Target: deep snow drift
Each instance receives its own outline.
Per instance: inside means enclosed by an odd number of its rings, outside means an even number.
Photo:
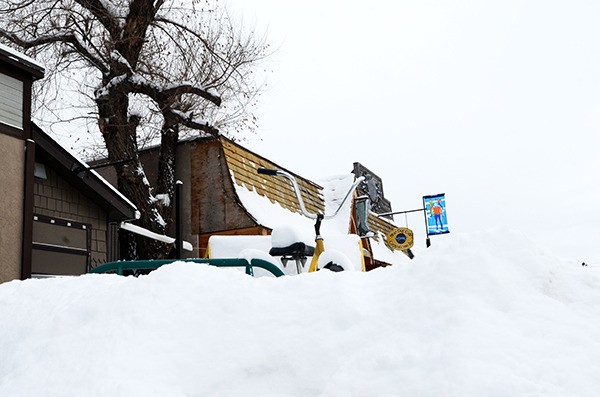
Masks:
[[[453,234],[434,238],[432,248],[419,250],[414,261],[368,273],[353,272],[337,273],[323,272],[278,278],[252,278],[238,271],[191,264],[173,264],[140,278],[100,275],[10,282],[0,286],[0,396],[436,396],[485,397],[494,396],[597,396],[600,388],[600,270],[546,255],[520,235],[498,231],[464,235]]]

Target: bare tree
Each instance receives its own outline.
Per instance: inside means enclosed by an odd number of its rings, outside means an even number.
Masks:
[[[231,18],[215,0],[0,0],[0,37],[52,66],[50,73],[72,82],[77,80],[78,90],[84,94],[94,111],[81,111],[73,117],[93,117],[105,144],[108,161],[116,163],[118,187],[140,210],[140,225],[162,234],[171,218],[171,205],[160,205],[173,201],[176,145],[181,135],[193,131],[214,135],[219,133],[216,125],[206,120],[211,118],[223,124],[244,115],[244,105],[253,100],[258,90],[252,75],[254,65],[266,55],[267,47],[263,39],[239,33]],[[158,181],[157,186],[150,186],[138,153],[140,145],[148,140],[160,142]],[[138,247],[129,257],[160,257],[162,247]],[[242,103],[233,114],[219,114],[218,107],[225,101]]]

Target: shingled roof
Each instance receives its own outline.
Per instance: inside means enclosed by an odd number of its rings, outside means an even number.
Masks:
[[[372,231],[377,233],[381,233],[385,237],[390,232],[398,227],[390,221],[376,215],[371,211],[368,216],[368,220],[369,226]],[[386,239],[383,237],[383,243],[390,248],[387,243]],[[375,238],[378,239],[378,237],[376,234]]]
[[[298,202],[291,184],[287,179],[257,174],[258,167],[283,170],[292,174],[297,180],[307,210],[312,213],[324,213],[325,203],[323,193],[323,187],[290,171],[226,138],[220,137],[221,142],[226,161],[232,180],[239,186],[255,192],[264,197],[290,211],[301,214]],[[390,231],[398,227],[392,221],[378,216],[372,211],[368,218],[369,226],[375,234],[374,239],[388,246],[385,237]]]
[[[244,186],[248,189],[257,193],[261,196],[266,197],[272,202],[277,203],[288,210],[302,214],[298,202],[291,184],[287,179],[283,178],[262,175],[257,173],[258,167],[283,170],[292,174],[297,180],[306,209],[312,213],[323,213],[325,206],[323,195],[323,187],[284,168],[242,147],[229,139],[221,138],[225,159],[233,181],[239,186]]]

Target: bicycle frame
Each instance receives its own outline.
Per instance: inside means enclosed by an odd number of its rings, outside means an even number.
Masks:
[[[257,173],[265,175],[276,176],[280,176],[286,178],[291,182],[302,213],[305,216],[311,219],[315,219],[315,249],[308,272],[313,272],[318,270],[318,261],[319,257],[325,250],[324,240],[320,233],[321,221],[336,217],[343,206],[358,186],[365,178],[361,176],[362,177],[357,178],[334,213],[330,215],[319,214],[315,214],[308,212],[303,201],[299,187],[295,178],[292,174],[281,170],[271,169],[261,167],[257,169]]]

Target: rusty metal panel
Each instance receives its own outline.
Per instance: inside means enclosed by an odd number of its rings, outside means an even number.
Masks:
[[[200,234],[226,230],[253,227],[257,225],[240,204],[234,191],[220,141],[216,139],[214,140],[199,141],[195,148],[191,160],[192,174],[192,194],[191,205],[192,233]]]

